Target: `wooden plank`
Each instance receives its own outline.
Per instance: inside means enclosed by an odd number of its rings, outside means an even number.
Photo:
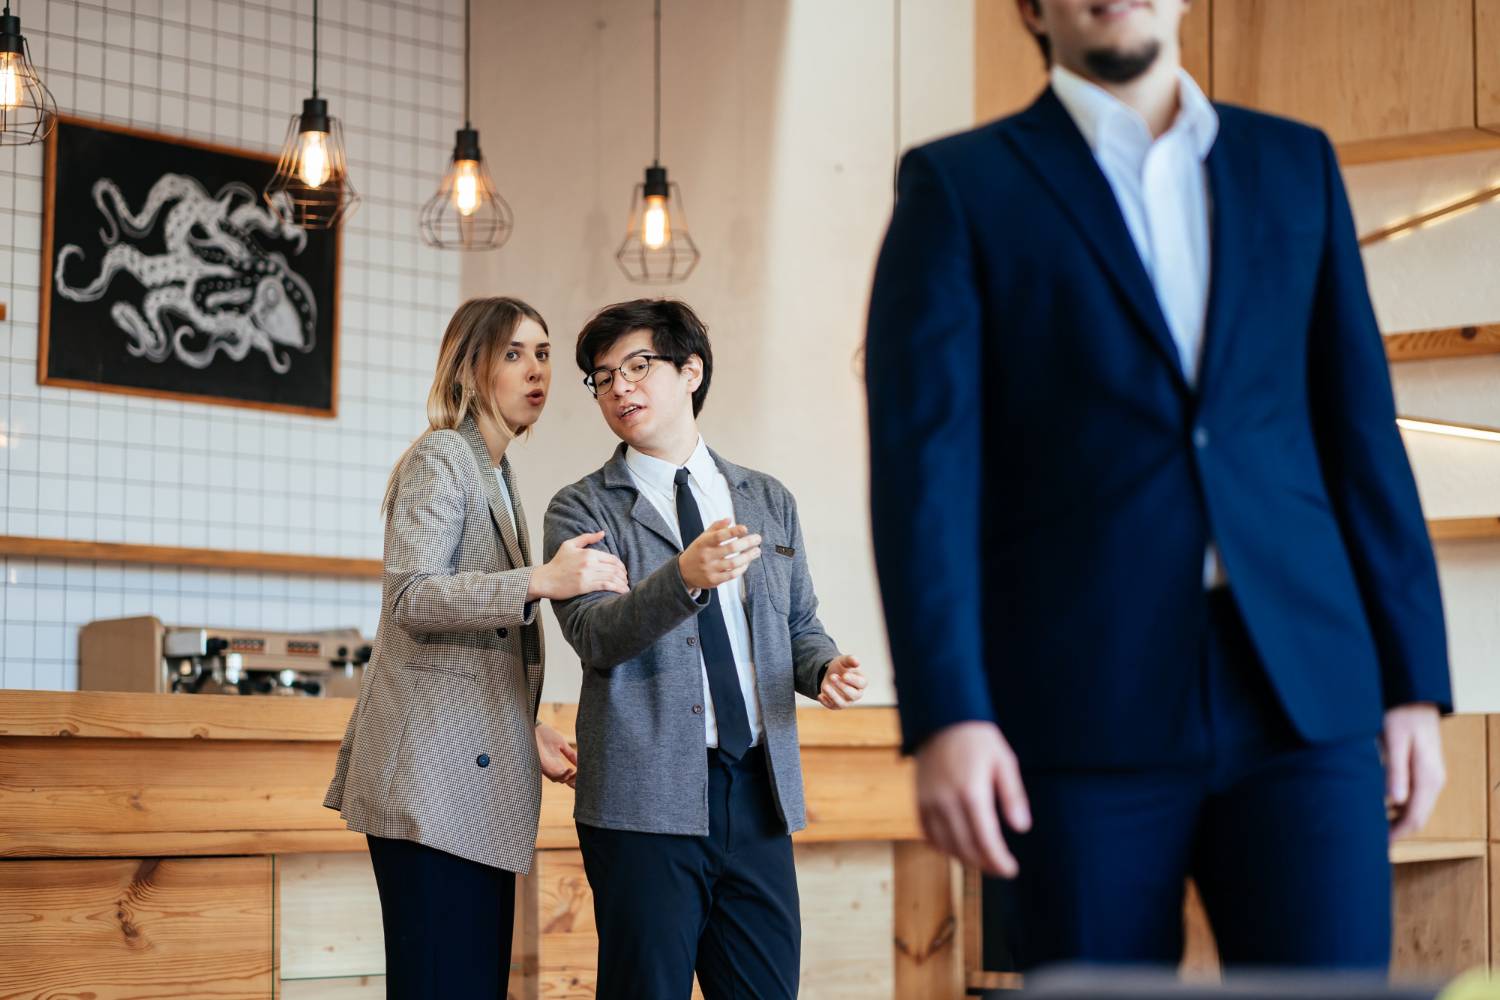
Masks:
[[[1490,714],[1488,718],[1488,757],[1489,761],[1488,776],[1490,810],[1488,831],[1491,842],[1500,842],[1500,714]],[[1493,956],[1500,963],[1500,950]],[[1495,874],[1500,878],[1500,869]]]
[[[1305,0],[1216,0],[1212,12],[1212,34],[1214,98],[1318,124],[1337,143],[1400,138],[1417,134],[1475,128],[1473,0],[1372,0],[1309,3]]]
[[[0,815],[7,817],[0,829],[0,854],[55,853],[53,843],[71,836],[75,846],[93,834],[212,833],[226,831],[344,830],[343,819],[320,804],[334,766],[337,747],[330,743],[250,742],[171,740],[76,740],[0,738]]]
[[[1490,945],[1489,958],[1492,969],[1500,965],[1500,844],[1491,844],[1489,856],[1490,902],[1488,919],[1490,926]]]
[[[1474,517],[1472,518],[1446,518],[1428,519],[1427,525],[1430,538],[1435,541],[1480,541],[1500,539],[1500,517]]]
[[[967,974],[966,979],[966,984],[970,993],[984,990],[1007,990],[1018,991],[1022,989],[1024,984],[1023,976],[1018,973],[987,971],[978,971]]]
[[[1500,148],[1500,134],[1486,129],[1462,127],[1453,129],[1357,141],[1338,142],[1334,147],[1341,167],[1349,167],[1372,163],[1461,154]]]
[[[1475,98],[1477,123],[1483,128],[1500,129],[1500,0],[1474,0],[1475,46]]]
[[[1487,961],[1489,944],[1487,860],[1481,858],[1402,865],[1394,869],[1394,925],[1392,972],[1394,977],[1445,979]]]
[[[966,981],[962,945],[962,886],[957,864],[922,841],[898,843],[894,847],[894,905],[895,997],[951,997],[963,995]]]
[[[1416,837],[1422,840],[1445,841],[1463,840],[1482,842],[1488,838],[1488,784],[1487,718],[1479,714],[1457,714],[1442,718],[1440,728],[1447,779],[1427,823]]]
[[[1500,324],[1482,325],[1409,332],[1385,335],[1384,340],[1387,360],[1393,363],[1408,361],[1468,357],[1500,353]]]
[[[1492,186],[1467,195],[1460,199],[1397,221],[1359,237],[1358,244],[1362,248],[1390,240],[1409,233],[1474,210],[1500,196],[1500,186]]]
[[[154,565],[192,566],[226,570],[243,570],[295,574],[380,579],[384,570],[381,560],[167,546],[96,542],[17,536],[0,536],[0,556],[112,562]]]
[[[184,832],[160,831],[113,833],[106,831],[44,831],[22,832],[0,840],[0,858],[32,857],[83,858],[145,856],[279,855],[301,853],[355,852],[368,850],[366,836],[343,829],[318,830],[221,830]]]
[[[386,1000],[385,976],[317,980],[282,980],[280,986],[281,1000]]]
[[[77,692],[5,690],[0,691],[0,737],[63,737],[197,740],[312,741],[340,742],[356,700],[349,698],[295,698],[107,692]]]
[[[1484,840],[1448,840],[1406,839],[1390,845],[1389,852],[1390,863],[1395,865],[1485,857],[1487,846]]]
[[[383,976],[386,970],[380,902],[368,853],[282,855],[275,860],[279,903],[279,949],[282,980]]]
[[[908,996],[896,992],[891,942],[894,938],[893,890],[894,844],[869,842],[834,844],[799,844],[796,849],[796,869],[802,917],[804,945],[802,953],[800,996],[812,1000],[866,1000],[870,998]]]
[[[270,858],[239,858],[10,861],[0,867],[0,996],[87,996],[102,1000],[172,997],[263,1000],[273,992],[272,885]]]

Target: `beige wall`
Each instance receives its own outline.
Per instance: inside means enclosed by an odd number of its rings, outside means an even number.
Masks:
[[[708,443],[733,460],[777,475],[797,495],[825,625],[846,650],[863,654],[874,680],[871,702],[894,700],[868,541],[863,395],[854,362],[862,331],[872,265],[889,211],[897,140],[897,7],[894,0],[666,0],[663,25],[663,162],[679,182],[703,263],[687,283],[664,291],[688,300],[708,322],[715,343],[715,377],[701,424]],[[612,256],[623,234],[630,193],[651,156],[651,4],[645,1],[553,4],[508,0],[476,7],[477,125],[498,187],[514,207],[517,229],[507,248],[465,261],[464,294],[508,292],[531,299],[549,321],[558,348],[552,400],[533,440],[513,452],[531,522],[537,531],[551,493],[602,464],[615,446],[571,359],[576,332],[595,307],[654,292],[622,278]],[[909,0],[900,6],[900,142],[908,144],[969,125],[972,105],[972,0]],[[549,614],[546,700],[576,701],[580,668]]]
[[[1381,328],[1388,333],[1500,321],[1500,259],[1494,252],[1496,227],[1500,225],[1500,205],[1492,204],[1364,251],[1367,271]],[[1454,542],[1441,545],[1438,551],[1458,707],[1466,711],[1500,712],[1500,542]],[[1365,232],[1459,198],[1500,181],[1500,154],[1475,154],[1350,168],[1346,173],[1359,231]],[[1500,445],[1417,433],[1405,434],[1427,517],[1500,516]],[[1399,413],[1500,427],[1500,357],[1405,363],[1392,367]]]

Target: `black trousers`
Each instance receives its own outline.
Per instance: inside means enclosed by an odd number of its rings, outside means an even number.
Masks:
[[[483,865],[412,841],[367,837],[380,896],[385,943],[387,996],[391,1000],[450,1000],[474,998],[505,1000],[510,967],[515,888],[514,873]]]
[[[1266,966],[1381,971],[1388,965],[1391,939],[1391,887],[1384,806],[1384,773],[1374,737],[1329,744],[1306,744],[1295,734],[1271,688],[1230,594],[1210,594],[1210,622],[1203,658],[1197,720],[1178,767],[1139,772],[1027,773],[1024,777],[1034,819],[1030,833],[1011,836],[1021,872],[1011,891],[1011,944],[1020,968],[1063,962],[1176,964],[1183,952],[1183,880],[1191,875],[1198,885],[1226,968]]]
[[[780,818],[763,750],[756,746],[738,763],[709,749],[709,836],[696,837],[622,831],[577,824],[583,861],[593,894],[599,949],[597,997],[603,1000],[688,1000],[695,970],[706,1000],[788,1000],[797,995],[800,972],[800,908],[791,841]]]

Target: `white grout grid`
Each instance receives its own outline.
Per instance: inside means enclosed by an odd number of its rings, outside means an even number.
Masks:
[[[342,235],[339,396],[337,420],[38,386],[36,378],[43,159],[40,146],[0,150],[0,298],[9,308],[0,343],[0,534],[150,544],[379,558],[381,542],[377,505],[390,464],[423,425],[423,404],[440,332],[459,296],[460,259],[420,244],[416,213],[445,168],[462,109],[463,5],[457,0],[321,0],[319,90],[344,124],[353,181],[364,200]],[[16,5],[40,72],[65,113],[242,148],[275,152],[310,86],[311,0],[50,0]],[[378,585],[369,581],[24,559],[0,559],[0,684],[6,687],[75,688],[77,628],[95,618],[151,613],[170,623],[286,628],[356,626],[372,637],[378,616]]]

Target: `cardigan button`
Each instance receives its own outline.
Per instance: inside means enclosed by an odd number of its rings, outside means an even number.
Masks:
[[[476,764],[481,768],[485,768],[489,766],[490,760],[489,755],[481,753],[476,757]]]

